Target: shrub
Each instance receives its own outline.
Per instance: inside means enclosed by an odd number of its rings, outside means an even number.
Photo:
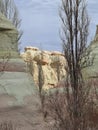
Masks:
[[[0,130],[16,130],[16,128],[13,124],[12,122],[5,122],[7,121],[3,122],[0,124]]]

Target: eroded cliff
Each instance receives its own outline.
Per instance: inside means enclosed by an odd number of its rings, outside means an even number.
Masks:
[[[26,47],[25,50],[25,52],[21,54],[21,56],[27,64],[28,67],[29,65],[29,70],[33,77],[34,82],[38,85],[39,81],[39,73],[40,71],[42,72],[40,76],[40,77],[43,81],[43,88],[46,89],[54,87],[56,87],[57,83],[65,78],[66,74],[65,68],[66,64],[66,61],[63,54],[59,52],[55,51],[51,52],[47,51],[42,51],[37,48],[33,47]],[[40,68],[41,70],[39,70]]]

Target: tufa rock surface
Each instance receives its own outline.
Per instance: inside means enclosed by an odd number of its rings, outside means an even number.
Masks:
[[[29,70],[33,77],[34,82],[38,85],[39,81],[38,76],[39,78],[39,65],[42,72],[40,76],[43,81],[43,88],[46,89],[56,87],[57,83],[65,78],[66,74],[65,68],[66,62],[66,61],[63,54],[59,52],[56,51],[52,52],[46,51],[42,51],[37,48],[33,47],[26,47],[25,50],[25,52],[21,54],[21,56],[27,64],[29,66]]]

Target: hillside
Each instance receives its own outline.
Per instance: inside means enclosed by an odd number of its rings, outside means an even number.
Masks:
[[[40,108],[40,101],[37,88],[34,84],[34,83],[31,76],[27,71],[26,65],[22,59],[10,59],[3,74],[1,71],[0,82],[0,122],[12,122],[15,127],[19,130],[39,130],[37,129],[44,130],[48,130],[48,124],[44,122],[42,114]]]

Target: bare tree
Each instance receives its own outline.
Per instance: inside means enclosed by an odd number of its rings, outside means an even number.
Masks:
[[[57,56],[58,64],[56,64],[56,69],[57,77],[58,83],[60,80],[60,66],[59,62],[60,62],[59,56]]]
[[[85,124],[83,122],[84,114],[84,110],[85,104],[87,100],[86,99],[88,95],[88,90],[86,94],[86,89],[84,83],[82,74],[82,70],[86,67],[88,67],[92,65],[93,61],[93,58],[91,61],[90,57],[91,49],[88,47],[87,42],[89,27],[89,18],[87,13],[86,4],[84,0],[62,0],[62,5],[60,13],[60,17],[62,21],[63,31],[63,37],[61,37],[63,42],[63,47],[65,56],[67,63],[67,76],[68,74],[67,80],[67,84],[70,84],[70,87],[67,87],[66,92],[67,90],[67,101],[69,105],[68,105],[71,115],[72,113],[71,118],[73,126],[73,130],[83,129]],[[69,93],[70,89],[72,91],[71,96],[70,98],[70,93]]]
[[[38,85],[39,93],[41,104],[41,109],[44,115],[44,103],[45,97],[43,88],[44,82],[44,77],[42,65],[43,59],[43,53],[41,50],[39,62],[37,62],[38,70]]]
[[[67,65],[66,67],[67,77],[63,87],[65,91],[62,93],[57,92],[55,95],[51,95],[48,100],[50,108],[51,108],[50,114],[55,120],[58,127],[58,130],[89,130],[90,126],[89,119],[90,105],[91,107],[90,87],[91,85],[87,83],[85,84],[82,73],[83,69],[92,65],[94,59],[93,55],[91,58],[91,49],[87,42],[87,40],[89,32],[89,22],[90,24],[89,18],[87,13],[87,9],[85,0],[62,0],[62,4],[60,10],[60,17],[62,21],[62,27],[61,38],[64,52]],[[56,126],[55,127],[57,130]]]
[[[39,93],[41,97],[42,90],[44,83],[44,79],[42,67],[41,63],[39,63],[38,66],[38,81]]]
[[[18,30],[19,34],[18,32],[18,39],[17,37],[18,44],[20,44],[20,40],[23,33],[24,32],[20,29],[21,23],[21,19],[20,19],[18,10],[14,2],[14,0],[0,0],[0,12],[6,16]]]

